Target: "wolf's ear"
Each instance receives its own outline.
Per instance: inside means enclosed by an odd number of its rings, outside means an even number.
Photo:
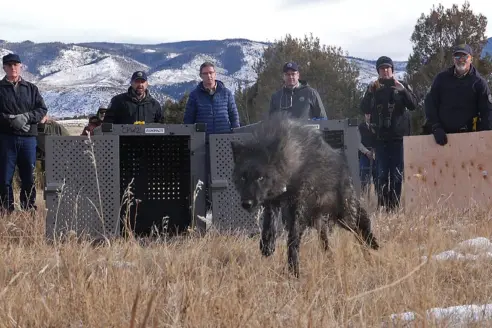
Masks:
[[[239,141],[231,141],[231,145],[232,151],[233,160],[235,163],[237,159],[240,155],[244,149],[244,148],[243,144]]]

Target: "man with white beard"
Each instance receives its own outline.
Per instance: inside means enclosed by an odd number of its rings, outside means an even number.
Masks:
[[[490,89],[486,81],[479,73],[473,64],[473,53],[472,48],[468,45],[464,44],[456,47],[453,52],[453,57],[454,65],[436,75],[426,99],[425,110],[426,118],[434,136],[436,143],[443,146],[448,143],[446,133],[457,133],[490,130],[491,128],[489,117],[492,110],[492,97]]]

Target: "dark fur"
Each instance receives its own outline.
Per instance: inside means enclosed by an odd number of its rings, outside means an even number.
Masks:
[[[232,147],[234,160],[233,181],[240,195],[242,207],[251,212],[255,211],[260,206],[264,206],[263,223],[260,245],[263,256],[269,256],[275,252],[276,224],[281,213],[288,233],[288,260],[289,268],[297,277],[299,274],[298,254],[301,237],[306,227],[315,227],[318,231],[324,249],[328,251],[328,236],[336,224],[361,236],[364,243],[375,249],[379,248],[378,243],[371,231],[370,220],[365,209],[361,207],[351,182],[350,173],[345,157],[325,142],[320,131],[290,118],[285,114],[278,113],[256,125],[251,141],[232,142]]]

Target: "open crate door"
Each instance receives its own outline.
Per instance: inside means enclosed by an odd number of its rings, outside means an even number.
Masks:
[[[210,135],[210,187],[212,199],[212,219],[214,228],[223,233],[228,232],[237,232],[249,234],[254,234],[260,232],[259,228],[258,213],[250,213],[242,208],[239,195],[235,188],[232,179],[232,173],[234,165],[232,153],[231,141],[240,141],[251,137],[251,133],[234,133],[232,134],[222,134]]]
[[[78,236],[84,235],[90,238],[112,237],[120,234],[119,223],[120,200],[119,157],[119,136],[111,135],[97,135],[90,138],[83,136],[46,136],[45,197],[47,209],[46,224],[46,237],[51,240],[72,231]]]

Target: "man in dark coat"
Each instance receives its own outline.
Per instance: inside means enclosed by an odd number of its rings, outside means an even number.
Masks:
[[[123,124],[134,124],[135,122],[156,123],[161,123],[163,120],[163,111],[162,107],[156,99],[151,96],[148,87],[148,79],[146,73],[142,71],[136,71],[131,78],[131,85],[128,89],[127,92],[119,94],[112,98],[108,107],[103,121],[104,123]]]
[[[473,59],[473,52],[470,46],[465,44],[455,47],[453,54],[454,65],[436,75],[425,101],[425,109],[426,119],[437,144],[444,146],[447,142],[447,134],[490,130],[491,128],[489,118],[492,108],[492,97],[490,89],[485,79],[481,76],[472,63]]]
[[[16,54],[7,54],[2,59],[5,76],[0,82],[0,211],[9,215],[14,209],[14,198],[12,184],[14,173],[17,165],[21,182],[20,199],[20,205],[23,210],[35,210],[36,190],[35,185],[34,172],[36,161],[36,149],[38,129],[37,125],[47,113],[47,107],[36,85],[25,80],[21,76],[21,58]]]

